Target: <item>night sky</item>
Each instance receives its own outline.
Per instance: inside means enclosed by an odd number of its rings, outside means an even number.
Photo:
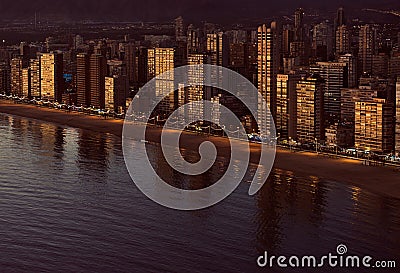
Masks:
[[[169,20],[179,15],[182,15],[190,20],[210,20],[214,21],[235,20],[242,18],[250,19],[270,16],[275,15],[279,12],[283,14],[291,13],[295,8],[299,7],[312,8],[324,11],[332,10],[333,11],[340,6],[343,6],[349,10],[353,9],[370,8],[393,9],[400,9],[400,1],[396,0],[385,0],[381,1],[373,0],[351,0],[347,1],[341,0],[320,1],[302,0],[298,1],[290,0],[278,0],[274,1],[266,0],[198,0],[194,1],[178,0],[146,0],[142,1],[128,0],[37,0],[29,2],[25,0],[1,0],[0,5],[0,16],[5,19],[24,18],[31,18],[35,11],[44,16],[50,14],[60,15],[68,19],[118,20],[137,21],[158,21]]]

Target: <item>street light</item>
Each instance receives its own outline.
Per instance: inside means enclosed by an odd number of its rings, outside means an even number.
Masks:
[[[316,138],[315,137],[315,142],[316,152],[318,155],[318,141],[317,143],[318,139]]]

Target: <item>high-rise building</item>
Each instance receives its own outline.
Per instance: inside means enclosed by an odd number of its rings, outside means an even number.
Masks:
[[[160,113],[165,115],[170,113],[174,110],[175,106],[174,83],[174,48],[153,48],[148,50],[147,60],[148,76],[148,81],[155,77],[159,76],[155,83],[155,96],[158,98],[164,98],[160,104],[158,109]]]
[[[376,35],[375,31],[373,27],[369,25],[363,25],[365,26],[361,26],[359,34],[359,50],[358,54],[360,64],[359,69],[360,69],[359,74],[365,73],[372,74],[372,62],[373,56],[375,53],[375,41]]]
[[[182,17],[180,15],[179,17],[175,19],[175,36],[177,41],[182,41],[186,40],[184,26],[184,22]]]
[[[388,56],[384,53],[379,53],[381,54],[377,54],[373,55],[372,62],[372,75],[374,76],[387,77],[389,68],[389,56]]]
[[[267,114],[264,110],[267,106],[275,120],[277,113],[276,105],[277,101],[277,76],[279,72],[280,59],[279,58],[279,36],[278,27],[276,22],[272,22],[269,28],[266,24],[258,27],[258,89],[265,101],[267,105],[263,105],[262,101],[258,101],[258,120],[262,123],[266,122],[267,126],[270,122]],[[261,134],[266,133],[268,128],[259,128]]]
[[[335,21],[335,29],[344,25],[346,25],[346,21],[344,8],[342,7],[340,7],[337,11],[337,15]]]
[[[63,88],[63,55],[59,53],[43,53],[40,58],[40,63],[41,85],[41,97],[48,100],[53,101],[61,102],[62,98]]]
[[[358,85],[357,66],[357,58],[352,54],[346,54],[344,55],[340,55],[338,58],[338,62],[341,63],[345,63],[347,66],[348,75],[347,78],[348,81],[347,86],[350,88],[356,87]]]
[[[27,98],[31,98],[31,82],[30,69],[29,67],[27,68],[23,68],[22,71],[22,92],[23,96]]]
[[[185,103],[190,103],[206,99],[206,95],[205,92],[210,88],[204,86],[204,73],[203,68],[199,67],[194,67],[194,65],[202,65],[207,63],[207,56],[204,54],[188,54],[188,65],[193,65],[188,70],[188,82],[189,86],[185,88]],[[187,108],[187,113],[185,113],[185,119],[191,120],[196,119],[205,119],[204,112],[204,105],[199,107],[193,107],[193,105],[189,105]]]
[[[207,34],[207,37],[206,50],[209,55],[210,59],[210,65],[224,66],[226,67],[228,63],[229,59],[228,51],[229,49],[225,36],[223,32],[219,32],[217,33],[211,33]]]
[[[41,96],[41,84],[40,61],[40,57],[38,57],[38,58],[30,60],[30,82],[31,96],[35,98],[40,98]]]
[[[397,154],[400,154],[400,76],[397,80],[396,87],[396,115],[395,140],[396,140],[395,145],[395,149]]]
[[[11,60],[11,94],[15,96],[18,96],[22,97],[23,93],[23,81],[22,77],[23,61],[22,57],[18,57]]]
[[[350,53],[350,33],[346,25],[342,25],[338,27],[336,31],[336,40],[335,53],[336,57],[341,55],[344,54]]]
[[[341,88],[347,87],[347,78],[348,74],[347,70],[347,66],[345,63],[329,62],[318,62],[317,65],[313,66],[310,68],[313,73],[320,75],[325,82],[323,96],[324,94],[324,105],[325,121],[330,125],[335,123],[339,121],[340,117],[341,101]]]
[[[0,92],[9,95],[10,93],[10,81],[11,83],[10,74],[10,66],[5,62],[1,62],[0,65]]]
[[[393,125],[394,108],[392,103],[389,103],[384,99],[375,98],[371,101],[360,101],[355,103],[355,146],[360,149],[378,152],[392,152],[394,148],[394,123]]]
[[[190,54],[200,53],[203,51],[202,48],[201,38],[200,34],[200,30],[193,27],[195,26],[191,25],[188,27],[187,34],[187,53]]]
[[[304,18],[305,12],[304,14],[304,9],[300,8],[298,8],[295,12],[294,20],[295,30],[295,41],[299,42],[304,40],[304,34],[305,36],[304,29]]]
[[[325,135],[325,129],[323,119],[324,115],[323,100],[324,80],[317,75],[312,76],[301,80],[297,83],[297,138],[300,143],[315,143],[315,141],[320,141],[324,139]]]
[[[87,107],[90,106],[90,101],[91,103],[90,96],[90,55],[83,53],[77,55],[77,81],[76,85],[77,95],[77,103],[78,105]]]
[[[94,54],[90,56],[90,64],[89,68],[90,74],[90,106],[99,109],[105,109],[105,78],[107,74],[107,63],[106,58],[102,55],[98,54]]]
[[[297,121],[297,95],[296,90],[297,84],[300,80],[301,76],[295,72],[288,74],[277,74],[277,114],[275,122],[276,130],[281,140],[288,140],[289,138],[296,139],[297,135],[296,133]]]
[[[120,114],[125,112],[126,99],[128,94],[128,89],[129,91],[127,77],[122,75],[113,75],[115,76],[105,78],[105,110],[113,111]]]
[[[229,63],[228,67],[242,75],[257,85],[257,84],[254,78],[257,74],[257,45],[250,43],[234,43],[230,45]]]
[[[333,31],[332,27],[329,23],[325,21],[321,23],[314,26],[313,35],[313,45],[312,43],[313,54],[316,59],[320,61],[327,61],[332,57],[333,53],[334,42],[333,35]]]
[[[129,43],[125,45],[125,58],[126,70],[129,83],[130,86],[134,86],[138,81],[138,60],[137,56],[138,52],[138,48],[133,44]]]
[[[373,98],[378,96],[378,91],[365,86],[361,86],[358,88],[345,88],[341,89],[341,122],[354,124],[355,120],[355,103],[361,101],[371,101]]]
[[[294,43],[295,34],[294,27],[291,25],[285,25],[283,26],[282,35],[282,52],[284,56],[289,56],[290,54],[290,46],[293,41]]]

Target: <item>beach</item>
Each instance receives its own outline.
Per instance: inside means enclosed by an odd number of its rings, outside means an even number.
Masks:
[[[349,159],[323,156],[308,152],[292,152],[288,150],[278,148],[274,165],[275,169],[292,172],[305,177],[317,177],[321,180],[335,181],[348,184],[366,190],[389,197],[400,198],[400,173],[393,168],[374,166],[364,166],[361,161]],[[0,100],[0,113],[35,119],[39,120],[101,133],[107,133],[122,137],[123,120],[107,119],[96,116],[90,116],[80,113],[63,111],[54,109],[42,108],[32,105],[15,104],[11,101]],[[229,142],[226,138],[205,136],[201,136],[191,133],[184,132],[181,136],[181,148],[190,150],[197,149],[202,142],[207,141],[211,141],[217,146],[219,156],[229,156],[230,152],[230,147]],[[153,143],[160,143],[162,128],[150,126],[147,129],[146,140]],[[260,156],[260,144],[251,143],[250,146],[252,154],[250,160],[252,163],[257,164]]]

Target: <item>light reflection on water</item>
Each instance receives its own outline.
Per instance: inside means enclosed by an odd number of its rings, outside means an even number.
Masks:
[[[164,208],[147,199],[135,186],[127,173],[122,155],[120,139],[111,135],[95,133],[73,128],[62,127],[33,120],[0,115],[0,263],[1,271],[38,271],[157,272],[253,272],[257,270],[256,259],[265,249],[275,255],[324,255],[335,250],[337,245],[345,243],[351,254],[369,255],[382,259],[400,259],[400,201],[373,194],[362,189],[328,181],[322,181],[317,177],[297,177],[295,173],[275,169],[267,183],[259,194],[254,197],[247,196],[249,184],[244,182],[227,200],[211,208],[193,212],[179,212]],[[149,152],[153,165],[175,185],[183,187],[201,187],[219,179],[227,160],[221,160],[206,175],[190,179],[184,177],[168,168],[160,157],[160,148],[149,145]],[[185,150],[187,157],[196,156]],[[254,174],[254,168],[249,172]]]

